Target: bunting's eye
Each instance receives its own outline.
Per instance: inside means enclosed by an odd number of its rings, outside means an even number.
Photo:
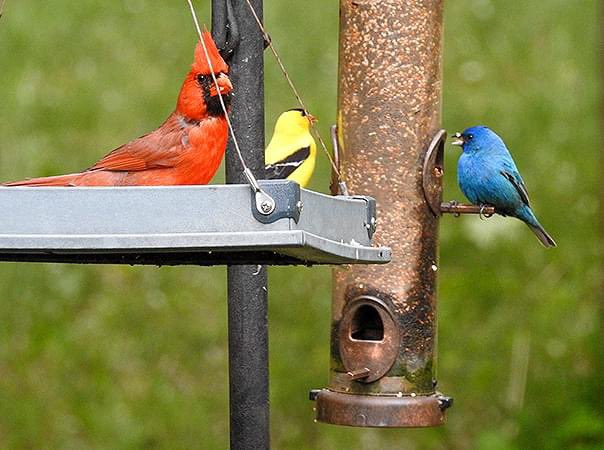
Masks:
[[[474,136],[472,135],[474,134],[471,134],[467,135],[467,138],[468,140],[472,140]]]

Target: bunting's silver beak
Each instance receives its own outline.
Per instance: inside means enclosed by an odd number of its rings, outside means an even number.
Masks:
[[[463,146],[464,142],[461,133],[457,132],[452,137],[456,139],[456,140],[452,142],[452,145],[461,146]]]

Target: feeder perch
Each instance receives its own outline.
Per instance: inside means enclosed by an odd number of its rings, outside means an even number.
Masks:
[[[488,218],[495,214],[495,210],[494,206],[484,205],[462,204],[454,200],[447,202],[442,202],[443,190],[442,180],[445,172],[444,165],[444,149],[447,133],[443,130],[439,130],[434,136],[425,154],[422,176],[422,186],[425,199],[435,217],[438,217],[446,213],[455,215],[457,217],[463,214],[477,214]]]

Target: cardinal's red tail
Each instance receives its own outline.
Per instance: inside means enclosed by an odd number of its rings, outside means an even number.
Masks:
[[[25,180],[3,183],[2,186],[8,186],[12,187],[19,186],[29,186],[33,187],[54,186],[61,186],[65,187],[70,186],[75,186],[75,180],[82,174],[69,174],[67,175],[53,176],[49,177],[35,178]]]

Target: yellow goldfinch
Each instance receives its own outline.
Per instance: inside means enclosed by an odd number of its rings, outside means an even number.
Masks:
[[[270,142],[265,151],[265,165],[267,179],[288,179],[296,182],[303,187],[307,185],[314,171],[317,151],[315,141],[310,132],[310,123],[315,120],[313,116],[307,114],[301,109],[292,109],[281,114],[276,123],[274,132]]]

